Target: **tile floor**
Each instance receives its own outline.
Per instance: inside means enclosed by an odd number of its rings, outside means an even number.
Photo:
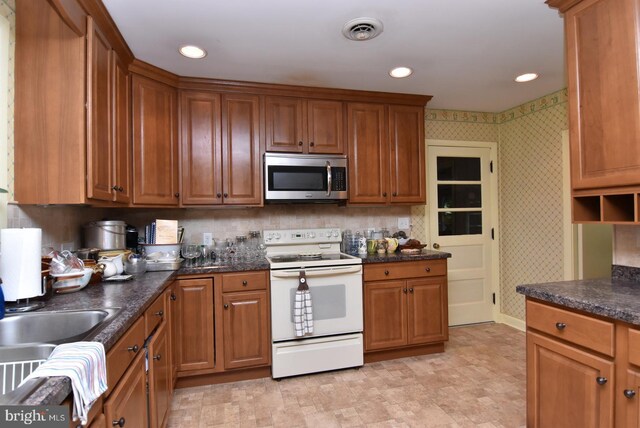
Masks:
[[[484,324],[450,329],[450,338],[444,354],[429,355],[368,364],[360,369],[351,369],[286,379],[277,382],[269,378],[221,385],[215,385],[175,390],[168,428],[194,428],[219,426],[238,427],[427,427],[524,427],[525,420],[525,333],[501,324]]]

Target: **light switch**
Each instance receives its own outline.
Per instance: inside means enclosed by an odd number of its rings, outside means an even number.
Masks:
[[[203,244],[208,246],[213,245],[213,237],[212,233],[203,233]]]

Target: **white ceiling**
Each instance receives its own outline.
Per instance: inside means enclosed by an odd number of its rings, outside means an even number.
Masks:
[[[204,77],[248,81],[434,95],[427,107],[490,112],[499,112],[565,87],[562,18],[540,0],[239,0],[232,1],[211,0],[102,0],[137,58],[182,76]],[[341,33],[343,25],[352,18],[375,17],[384,23],[384,32],[376,38],[363,42],[349,41]],[[183,58],[176,49],[183,44],[197,44],[208,51],[208,56],[200,61]],[[393,79],[388,76],[389,69],[399,65],[410,66],[416,71],[407,79]],[[533,82],[517,85],[512,79],[523,72],[538,72],[541,77]]]

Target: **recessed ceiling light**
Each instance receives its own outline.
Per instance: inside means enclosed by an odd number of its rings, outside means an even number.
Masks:
[[[190,58],[197,59],[205,57],[208,53],[203,49],[193,45],[186,45],[181,47],[180,46],[179,52],[184,56]]]
[[[521,83],[528,82],[536,79],[540,76],[536,73],[526,73],[516,77],[515,80],[516,82]]]
[[[399,67],[393,68],[389,73],[390,76],[396,78],[404,78],[410,76],[413,72],[412,68],[401,66]]]

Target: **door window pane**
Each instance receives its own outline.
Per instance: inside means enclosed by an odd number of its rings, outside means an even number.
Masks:
[[[458,157],[437,157],[437,179],[440,181],[480,181],[481,179],[480,158]]]
[[[477,208],[481,207],[481,184],[467,185],[460,185],[438,184],[438,208]]]
[[[438,212],[439,236],[464,235],[471,235],[482,234],[482,211],[469,211],[467,212]]]

